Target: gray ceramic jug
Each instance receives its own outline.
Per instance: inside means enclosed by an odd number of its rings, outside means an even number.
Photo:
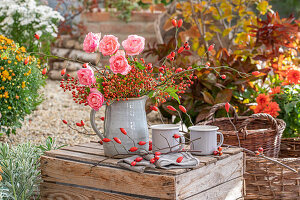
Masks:
[[[91,124],[93,129],[99,137],[103,140],[103,138],[108,138],[112,141],[103,143],[104,149],[104,154],[109,157],[115,156],[120,157],[129,156],[130,154],[137,153],[143,149],[148,151],[149,145],[149,136],[146,117],[145,104],[148,96],[138,98],[131,98],[125,101],[116,101],[110,105],[106,107],[105,113],[104,128],[104,133],[102,134],[97,127],[95,123],[95,117],[96,111],[92,109],[90,114],[90,118]],[[128,150],[132,147],[136,147],[139,149],[133,153]],[[114,141],[114,137],[121,139],[122,145]],[[124,128],[128,135],[124,135],[120,130],[120,128]],[[141,141],[147,142],[143,145],[137,144]],[[122,156],[116,156],[118,155],[124,155]]]

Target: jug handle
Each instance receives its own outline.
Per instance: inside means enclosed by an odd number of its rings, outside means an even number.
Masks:
[[[96,112],[93,108],[90,113],[90,119],[91,125],[96,134],[101,138],[102,141],[104,139],[104,135],[98,130],[96,125],[95,122],[95,116]]]

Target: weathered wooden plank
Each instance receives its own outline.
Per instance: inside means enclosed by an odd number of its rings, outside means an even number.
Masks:
[[[198,169],[176,176],[176,195],[179,199],[183,199],[201,192],[220,184],[241,176],[243,175],[243,154],[242,152],[227,158],[220,160],[216,163],[210,164]]]
[[[66,150],[59,149],[57,150],[53,150],[45,152],[46,155],[52,157],[56,157],[70,159],[78,161],[82,161],[92,163],[97,163],[101,161],[103,161],[103,163],[113,164],[116,165],[117,160],[115,159],[110,159],[104,156],[99,155],[95,155],[83,153],[70,151]]]
[[[61,149],[64,150],[65,150],[77,152],[89,154],[96,155],[104,156],[104,150],[99,148],[90,148],[79,146],[68,146],[70,147],[65,147]]]
[[[207,165],[217,162],[217,159],[212,156],[197,156],[193,155],[199,159],[200,163],[202,163],[206,165]]]
[[[217,155],[218,156],[212,156],[218,160],[221,160],[229,157],[231,155],[223,153],[221,156]]]
[[[142,174],[126,170],[103,166],[92,167],[93,165],[84,163],[80,163],[46,156],[41,156],[41,162],[42,176],[44,181],[66,183],[108,190],[139,195],[170,199],[175,198],[175,176],[167,176],[154,174],[142,173]]]
[[[89,142],[91,143],[79,144],[75,146],[79,146],[91,148],[99,149],[103,150],[103,145],[102,145],[97,142]]]
[[[197,194],[190,197],[186,198],[186,200],[229,200],[234,200],[242,198],[243,194],[243,178],[241,177],[239,177],[219,185],[203,192]]]
[[[227,154],[234,155],[238,153],[242,152],[242,149],[238,148],[227,148],[223,147],[223,151],[222,149],[223,153]]]
[[[143,198],[139,198],[125,195],[102,191],[85,188],[76,187],[74,186],[70,186],[54,183],[47,182],[43,182],[40,187],[41,193],[41,199],[44,200],[56,200],[60,199],[63,200],[108,200],[106,199],[113,200],[118,200],[122,199],[127,200],[138,200]]]

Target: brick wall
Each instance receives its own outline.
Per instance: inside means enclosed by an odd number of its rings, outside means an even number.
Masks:
[[[128,35],[135,34],[145,37],[147,43],[151,42],[156,41],[156,38],[154,28],[154,22],[161,13],[141,12],[134,12],[129,23],[124,22],[120,20],[115,16],[113,16],[108,12],[98,12],[96,13],[83,13],[81,16],[81,20],[86,28],[86,33],[91,32],[97,33],[101,31],[102,36],[108,34],[114,35],[118,37],[120,43],[127,38]],[[82,50],[82,44],[83,38],[77,38],[75,39],[68,36],[61,36],[61,38],[57,40],[52,50],[52,54],[57,55],[63,57],[68,57],[74,59],[78,59],[95,64],[100,60],[102,65],[108,64],[108,58],[100,57],[99,53],[90,54],[86,53]],[[67,74],[75,75],[77,70],[80,69],[81,65],[76,63],[64,61],[64,62],[57,60],[52,60],[50,64],[49,78],[54,79],[61,79],[60,73],[60,69],[67,68]]]

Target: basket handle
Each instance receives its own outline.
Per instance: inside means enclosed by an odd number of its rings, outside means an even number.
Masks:
[[[208,116],[206,117],[206,121],[212,120],[213,121],[215,120],[214,115],[216,112],[216,111],[220,109],[225,108],[225,104],[227,103],[221,103],[214,105],[209,112]],[[234,107],[230,104],[229,103],[230,107],[230,110],[233,111],[234,122],[236,122],[238,118],[237,112],[236,111]]]
[[[272,129],[273,127],[278,135],[279,131],[279,129],[277,121],[270,115],[265,113],[259,113],[257,114],[253,114],[247,119],[243,121],[239,129],[239,132],[241,132],[247,135],[247,125],[253,121],[257,119],[266,119],[272,123]]]

